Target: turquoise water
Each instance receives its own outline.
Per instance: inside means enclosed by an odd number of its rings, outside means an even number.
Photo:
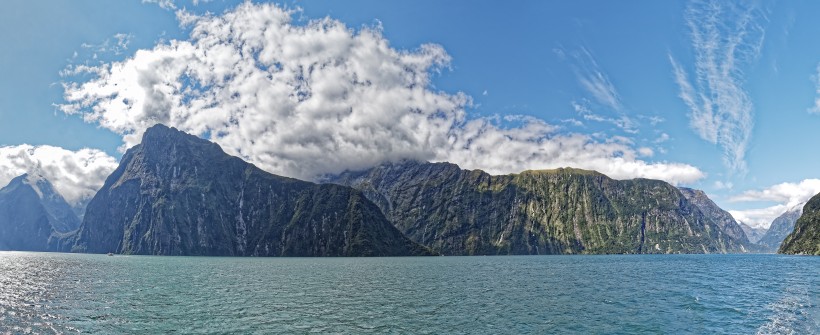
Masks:
[[[768,255],[581,256],[374,258],[224,258],[125,256],[0,252],[0,333],[103,333],[107,334],[162,333],[222,334],[323,333],[500,334],[538,333],[615,334],[619,333],[652,334],[820,334],[820,258]]]

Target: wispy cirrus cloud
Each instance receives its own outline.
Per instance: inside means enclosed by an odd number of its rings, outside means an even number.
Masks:
[[[816,74],[811,77],[815,81],[816,92],[817,96],[815,97],[814,106],[808,109],[808,112],[814,114],[820,114],[820,63],[818,63],[816,70]]]
[[[82,43],[81,47],[94,53],[96,59],[96,53],[109,53],[115,55],[119,55],[128,50],[130,44],[134,36],[132,34],[118,33],[113,36],[113,40],[109,38],[98,44]]]
[[[684,66],[669,54],[675,79],[680,89],[679,95],[689,109],[690,125],[702,139],[722,147],[724,164],[733,173],[745,174],[747,170],[745,158],[754,124],[753,117],[753,104],[748,93],[744,88],[744,67],[758,59],[765,35],[763,23],[765,16],[752,4],[716,1],[694,1],[688,7],[685,14],[685,21],[690,30],[694,55],[694,73],[691,78]]]
[[[580,47],[573,55],[577,63],[575,70],[578,82],[595,101],[616,111],[621,111],[623,107],[620,96],[614,85],[609,78],[602,70],[598,63],[589,50],[584,47]]]
[[[638,123],[624,114],[620,114],[616,117],[610,117],[594,113],[586,100],[579,101],[572,101],[571,104],[573,108],[584,120],[611,124],[629,134],[636,134],[639,132],[638,127]]]
[[[177,7],[173,0],[142,0],[142,3],[155,4],[159,6],[161,8],[167,10],[175,10],[178,8]]]
[[[554,53],[562,60],[569,62],[578,84],[584,93],[584,97],[570,103],[577,114],[586,121],[611,124],[627,134],[638,134],[639,122],[635,119],[627,115],[620,94],[608,76],[598,63],[590,49],[582,45],[574,50],[566,50],[561,47],[552,49]]]
[[[178,0],[142,0],[142,3],[153,4],[158,5],[160,8],[171,11],[176,10],[180,8],[177,4],[177,2],[182,2]],[[191,0],[189,3],[195,6],[213,1],[214,0]],[[182,7],[184,8],[184,4]]]

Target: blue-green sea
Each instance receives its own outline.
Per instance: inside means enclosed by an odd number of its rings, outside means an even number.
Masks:
[[[405,334],[820,334],[820,258],[771,255],[557,256],[364,258],[240,258],[117,256],[45,253],[0,252],[0,333],[205,334],[335,333],[348,334],[386,333]]]

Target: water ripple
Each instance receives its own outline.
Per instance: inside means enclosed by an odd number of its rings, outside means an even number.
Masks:
[[[450,257],[405,258],[239,258],[153,257],[0,252],[0,333],[29,334],[103,333],[108,334],[155,333],[216,334],[320,333],[325,334],[478,334],[564,333],[697,334],[819,334],[820,258],[768,255],[594,256]]]

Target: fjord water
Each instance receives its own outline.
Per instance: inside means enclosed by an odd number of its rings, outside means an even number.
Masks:
[[[0,333],[238,333],[412,333],[416,334],[539,333],[640,333],[820,334],[820,257],[762,255],[541,256],[485,257],[332,258],[241,258],[114,256],[74,254],[1,252],[0,257]]]

